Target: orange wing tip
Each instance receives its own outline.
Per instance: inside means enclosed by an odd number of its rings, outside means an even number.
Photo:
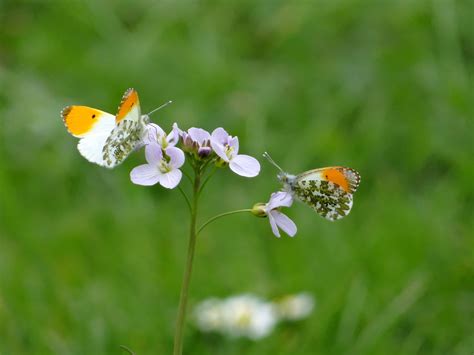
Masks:
[[[139,105],[139,101],[138,94],[136,90],[132,88],[130,88],[125,91],[120,104],[118,108],[118,112],[116,116],[116,123],[117,123],[124,119],[131,109],[137,105]]]
[[[60,113],[64,123],[66,123],[66,118],[69,114],[72,109],[72,106],[66,106],[68,107],[64,107],[61,111],[61,113]]]
[[[361,180],[361,176],[360,175],[355,169],[349,168],[342,168],[343,173],[348,182],[349,188],[349,192],[354,193],[357,189],[360,184]]]
[[[61,111],[61,115],[64,123],[69,133],[77,137],[81,137],[90,131],[94,126],[99,119],[103,112],[89,107],[83,106],[67,106]]]
[[[348,193],[354,193],[357,189],[360,183],[361,178],[359,173],[355,170],[351,168],[341,167],[335,167],[331,168],[325,168],[322,173],[324,179],[338,185]]]
[[[349,183],[343,172],[339,169],[335,168],[327,168],[322,171],[322,174],[324,179],[333,183],[339,186],[347,192],[350,192],[349,185]]]

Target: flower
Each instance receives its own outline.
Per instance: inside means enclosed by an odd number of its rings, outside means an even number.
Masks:
[[[204,301],[198,304],[195,308],[194,313],[194,317],[197,327],[204,332],[217,331],[220,329],[222,322],[222,303],[220,300],[213,298]]]
[[[191,127],[187,132],[182,130],[178,128],[176,122],[173,126],[182,138],[183,142],[184,150],[188,152],[192,152],[197,153],[198,157],[205,158],[209,156],[212,152],[210,144],[211,137],[210,133],[203,129],[199,128]]]
[[[284,320],[293,321],[299,320],[308,317],[313,310],[315,304],[314,297],[309,293],[303,292],[296,294],[287,296],[280,300],[276,305],[279,317]]]
[[[294,199],[290,193],[282,191],[271,194],[269,202],[265,204],[259,203],[252,208],[252,213],[259,217],[263,217],[268,216],[271,227],[273,232],[276,237],[280,237],[279,228],[291,237],[295,235],[297,231],[297,228],[294,222],[287,216],[279,211],[279,207],[290,207]]]
[[[146,131],[143,140],[145,144],[157,143],[164,149],[175,146],[178,142],[179,138],[179,132],[176,123],[174,124],[171,132],[167,135],[161,127],[154,123],[146,124]]]
[[[211,139],[211,146],[217,155],[221,158],[223,162],[228,163],[231,170],[237,174],[246,177],[254,177],[258,175],[260,171],[260,165],[257,159],[247,155],[238,154],[239,148],[239,144],[238,137],[232,137],[222,128],[217,128],[212,132]]]
[[[235,338],[240,337],[246,337],[255,340],[265,337],[271,333],[278,321],[277,313],[273,304],[265,301],[253,295],[247,294],[230,297],[224,300],[210,299],[199,304],[195,309],[195,316],[196,324],[200,330],[208,332],[213,331]]]
[[[184,163],[185,159],[183,151],[175,147],[169,147],[164,150],[165,156],[159,143],[149,143],[145,148],[145,154],[148,164],[141,165],[133,169],[130,174],[132,182],[139,185],[148,186],[154,185],[157,183],[166,188],[172,189],[178,185],[182,177],[182,173],[179,169]]]

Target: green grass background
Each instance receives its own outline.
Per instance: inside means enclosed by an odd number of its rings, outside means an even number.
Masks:
[[[85,104],[114,113],[125,88],[137,88],[145,113],[171,98],[175,103],[152,118],[167,131],[176,120],[183,128],[198,126],[211,130],[221,125],[240,138],[242,152],[258,157],[266,150],[287,170],[295,173],[321,166],[346,165],[359,170],[363,179],[350,217],[336,223],[327,222],[301,203],[286,211],[300,228],[296,237],[275,239],[266,220],[239,214],[213,224],[199,237],[190,297],[191,305],[211,296],[223,297],[247,291],[269,298],[300,291],[313,292],[319,305],[310,318],[297,324],[278,327],[272,335],[260,341],[232,340],[201,334],[188,323],[185,342],[185,354],[472,354],[474,350],[474,251],[473,68],[474,50],[473,1],[437,0],[368,1],[363,0],[117,1],[26,1],[0,0],[0,354],[121,354],[120,343],[140,354],[170,354],[187,241],[187,211],[178,191],[134,186],[129,180],[129,170],[145,161],[142,152],[133,155],[121,166],[111,171],[88,163],[76,152],[76,141],[64,128],[58,112],[68,104]],[[214,214],[263,202],[279,187],[275,169],[261,159],[262,171],[256,179],[245,179],[223,169],[208,186],[200,213],[201,221]]]

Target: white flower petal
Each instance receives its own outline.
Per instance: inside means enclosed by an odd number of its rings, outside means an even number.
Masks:
[[[160,185],[166,188],[171,189],[175,188],[179,183],[182,177],[182,172],[179,170],[173,170],[169,172],[164,174],[161,174],[158,179]]]
[[[146,125],[146,131],[144,141],[148,144],[153,142],[157,142],[159,137],[160,137],[166,134],[165,133],[162,129],[161,127],[154,123],[150,123]]]
[[[239,142],[238,137],[230,137],[229,135],[230,140],[229,141],[229,146],[233,148],[232,152],[234,156],[236,156],[238,155],[239,147]]]
[[[202,145],[205,141],[210,140],[211,136],[208,132],[203,129],[199,128],[191,127],[193,128],[188,129],[188,133],[192,140],[198,142],[199,145]]]
[[[173,127],[171,131],[167,136],[167,141],[169,146],[174,146],[178,143],[180,136],[179,129],[177,126],[173,125]]]
[[[228,144],[229,135],[223,128],[219,127],[214,130],[211,135],[211,139],[219,143],[220,144],[224,145]]]
[[[283,191],[277,191],[279,192],[272,193],[272,194],[268,203],[267,202],[266,210],[269,211],[282,206],[286,207],[290,207],[292,205],[293,201],[293,197],[290,193]]]
[[[184,153],[181,149],[174,147],[170,147],[166,149],[166,155],[170,157],[170,161],[169,163],[171,167],[175,168],[179,168],[183,165],[185,161],[185,157]]]
[[[296,234],[297,230],[297,226],[295,224],[289,217],[282,213],[276,210],[273,210],[270,214],[273,216],[278,227],[282,229],[285,233],[292,237]]]
[[[153,165],[157,165],[161,160],[163,156],[162,154],[162,150],[160,145],[156,143],[151,143],[145,146],[145,156],[148,163]]]
[[[226,162],[229,162],[229,160],[225,152],[225,150],[224,146],[217,141],[212,139],[211,140],[211,146],[214,151],[220,158]]]
[[[246,177],[254,177],[258,175],[260,171],[260,165],[258,161],[254,158],[250,156],[246,155],[236,155],[230,162],[230,169],[239,175]]]
[[[134,168],[130,174],[131,181],[136,184],[146,186],[151,186],[156,184],[159,180],[160,173],[156,167],[149,164],[145,164]]]
[[[278,229],[277,224],[274,218],[273,213],[276,211],[272,211],[268,214],[268,218],[271,226],[272,231],[275,236],[279,238],[280,237],[280,233]]]

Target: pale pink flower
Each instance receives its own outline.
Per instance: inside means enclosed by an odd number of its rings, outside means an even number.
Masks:
[[[134,168],[130,173],[131,181],[136,184],[146,186],[150,186],[158,183],[163,187],[171,189],[176,187],[179,183],[182,177],[182,172],[178,169],[184,164],[185,158],[183,151],[175,147],[168,147],[163,152],[160,145],[156,143],[149,143],[145,148],[145,154],[148,164],[144,164]],[[166,157],[162,154],[165,153]]]
[[[150,123],[146,125],[146,131],[144,137],[144,143],[147,144],[153,143],[157,143],[164,149],[175,146],[179,140],[179,132],[176,124],[173,125],[173,128],[169,134],[167,135],[163,129],[155,123]]]
[[[217,128],[212,132],[211,139],[211,147],[220,158],[225,162],[229,164],[230,169],[239,175],[246,177],[254,177],[258,175],[260,171],[260,165],[257,159],[250,156],[242,154],[238,154],[239,150],[239,144],[238,137],[232,137],[222,128]]]
[[[291,194],[283,191],[277,192],[272,194],[268,203],[263,206],[263,210],[268,217],[273,232],[275,236],[280,237],[279,227],[282,230],[292,238],[297,232],[297,228],[294,222],[287,216],[279,211],[279,207],[291,207],[293,200]]]
[[[178,128],[176,122],[172,127],[177,130],[182,139],[184,148],[186,152],[192,152],[196,153],[199,157],[204,158],[208,157],[212,152],[210,144],[211,136],[206,130],[200,128],[192,127],[187,130],[189,131],[184,131]]]

